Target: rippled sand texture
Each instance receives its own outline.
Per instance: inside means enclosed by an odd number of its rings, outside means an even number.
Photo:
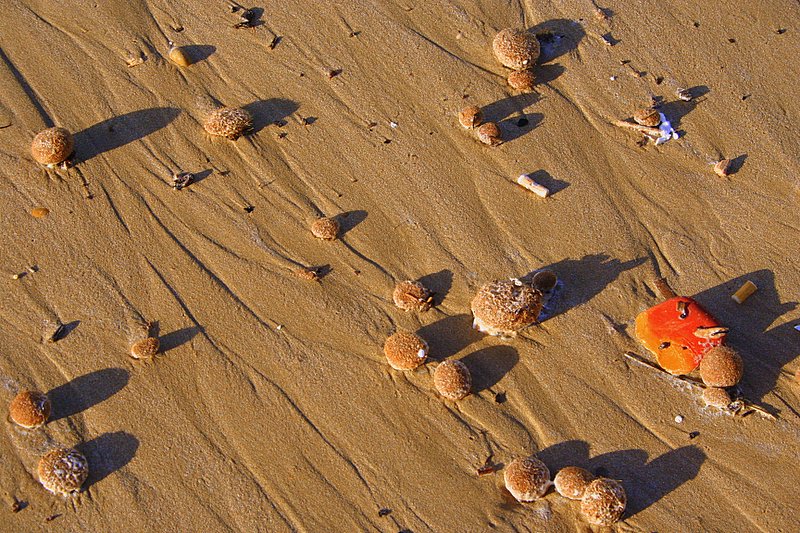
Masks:
[[[8,0],[0,18],[0,250],[0,398],[4,406],[20,387],[50,392],[54,419],[41,431],[23,431],[6,422],[0,437],[0,530],[72,530],[481,532],[586,530],[577,505],[552,494],[537,504],[518,505],[501,488],[503,474],[475,475],[490,454],[498,464],[537,451],[553,472],[572,463],[623,481],[630,501],[620,531],[796,531],[800,393],[791,375],[798,368],[798,186],[797,93],[800,7],[794,2],[609,2],[604,22],[591,2],[272,1],[260,4],[260,26],[239,30],[226,2],[146,1],[71,2]],[[780,415],[778,421],[723,416],[703,406],[696,392],[621,357],[624,350],[642,351],[630,335],[635,314],[658,301],[649,282],[656,270],[732,328],[729,340],[742,352],[747,370],[741,392]],[[556,270],[564,285],[549,319],[508,342],[470,330],[469,301],[481,283],[546,267]],[[548,33],[536,94],[512,94],[489,46],[496,31],[510,25]],[[79,447],[92,464],[86,490],[72,504],[46,493],[34,476],[38,456],[55,443]],[[682,136],[661,146],[637,146],[638,136],[609,124],[648,104],[652,95],[664,98],[662,109]],[[34,133],[55,123],[76,133],[77,169],[45,171],[28,154]],[[246,108],[255,116],[255,132],[234,142],[204,134],[198,98]],[[414,373],[390,371],[381,351],[384,339],[398,327],[418,331],[429,342],[431,363]],[[463,358],[472,372],[476,393],[456,405],[439,399],[432,388],[433,365],[447,358]],[[425,314],[402,313],[390,301],[395,280],[420,278],[436,292],[438,306]],[[481,105],[487,118],[498,122],[508,142],[496,148],[482,146],[456,120],[466,104]],[[127,350],[153,320],[163,352],[149,363],[131,361]],[[339,215],[344,237],[331,243],[314,239],[307,227],[320,215]],[[189,46],[196,63],[182,70],[166,60],[167,40]],[[542,200],[513,182],[523,171],[551,189],[553,196]],[[299,279],[292,271],[299,266],[327,266],[320,284]],[[760,288],[743,306],[728,297],[748,278]],[[197,172],[195,183],[178,192],[170,187],[174,171]],[[720,157],[734,158],[735,173],[723,180],[711,171]],[[69,325],[63,339],[46,342],[58,322]],[[675,97],[678,86],[699,96],[686,104]],[[51,212],[39,220],[28,213],[41,205]],[[18,514],[9,512],[15,498],[28,504]],[[31,264],[40,270],[12,281]]]

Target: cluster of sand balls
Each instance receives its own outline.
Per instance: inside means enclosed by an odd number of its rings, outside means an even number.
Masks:
[[[537,37],[529,32],[508,28],[500,31],[493,40],[492,45],[493,52],[497,60],[504,66],[513,70],[507,78],[508,83],[512,88],[522,91],[532,91],[535,84],[535,75],[532,69],[540,54],[540,46]],[[467,129],[474,130],[477,138],[481,143],[491,146],[497,146],[503,142],[502,131],[496,122],[484,122],[482,110],[474,104],[461,110],[458,116],[460,124]]]
[[[726,389],[737,385],[743,377],[744,367],[742,357],[733,349],[725,344],[713,348],[705,354],[699,365],[699,374],[706,387],[703,393],[703,398],[707,405],[723,409],[727,408],[732,402],[730,394]]]
[[[416,369],[426,363],[429,349],[428,343],[416,333],[400,330],[387,337],[384,346],[384,354],[390,366],[396,370],[407,371]],[[471,393],[472,379],[470,371],[461,360],[446,360],[436,366],[433,376],[434,387],[443,398],[455,401],[463,399]],[[433,293],[418,281],[406,280],[396,284],[392,297],[393,301],[397,307],[405,311],[415,311],[424,312],[430,309],[433,304]]]
[[[53,493],[65,495],[79,491],[88,476],[89,468],[87,459],[77,450],[69,448],[56,448],[42,456],[38,464],[37,470],[40,481],[44,488]],[[23,390],[14,397],[9,405],[9,417],[16,424],[27,429],[36,429],[45,425],[50,417],[52,407],[48,396],[42,392],[31,390]]]
[[[581,513],[590,524],[601,526],[610,526],[619,521],[624,513],[627,502],[627,497],[623,486],[619,481],[606,478],[597,478],[587,470],[574,466],[569,466],[560,470],[551,482],[551,472],[544,462],[533,455],[528,457],[514,459],[505,469],[504,478],[506,488],[519,502],[531,502],[543,498],[551,486],[555,487],[556,493],[568,499],[581,501]]]

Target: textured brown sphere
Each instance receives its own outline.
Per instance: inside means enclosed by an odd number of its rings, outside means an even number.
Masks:
[[[78,491],[88,477],[89,467],[87,459],[79,452],[73,449],[57,449],[49,452],[41,458],[38,464],[38,473],[40,481],[47,490],[56,494],[67,494]]]
[[[338,236],[340,229],[340,223],[335,217],[325,217],[315,220],[311,225],[311,232],[316,237],[323,240],[335,240]]]
[[[526,69],[524,70],[511,72],[507,79],[508,84],[514,89],[524,91],[532,91],[535,85],[535,76],[532,69]]]
[[[469,370],[464,363],[458,360],[449,360],[441,363],[435,369],[433,378],[435,387],[441,396],[450,400],[460,400],[470,394],[472,386],[472,379]]]
[[[384,353],[390,366],[397,370],[412,370],[423,364],[427,358],[428,348],[427,342],[416,334],[405,331],[398,331],[388,337],[384,345]]]
[[[459,123],[465,128],[470,129],[475,128],[481,124],[482,120],[482,114],[481,109],[477,106],[472,105],[461,110],[459,114]]]
[[[481,143],[492,146],[498,145],[502,143],[502,133],[498,125],[493,122],[486,122],[479,126],[476,131],[478,139]]]
[[[722,409],[726,408],[730,404],[732,400],[729,394],[725,389],[714,387],[708,387],[703,392],[703,399],[707,405]]]
[[[25,390],[16,395],[9,405],[9,413],[12,420],[17,424],[26,428],[36,428],[45,424],[50,416],[51,410],[51,403],[47,396],[41,392]]]
[[[203,124],[206,131],[212,135],[225,137],[231,140],[237,140],[241,135],[252,127],[252,116],[247,110],[240,108],[231,108],[224,107],[214,110],[209,113]]]
[[[482,286],[471,302],[471,308],[474,316],[473,327],[491,335],[502,336],[515,336],[518,331],[536,322],[542,309],[542,293],[517,279],[493,281]]]
[[[549,468],[541,460],[534,456],[530,456],[526,458],[515,458],[506,468],[504,474],[505,485],[508,491],[520,502],[529,502],[542,498],[551,485]]]
[[[44,165],[52,166],[63,162],[68,159],[74,150],[74,140],[72,135],[68,130],[58,127],[53,127],[40,132],[34,137],[31,147],[31,152],[36,161]]]
[[[657,127],[661,122],[660,113],[656,110],[652,108],[647,108],[645,109],[641,109],[634,112],[633,117],[638,124],[650,127]]]
[[[530,68],[534,65],[540,54],[540,46],[536,36],[528,32],[509,28],[500,31],[495,37],[493,41],[493,47],[494,55],[503,66],[516,70],[521,70]]]
[[[568,466],[560,470],[555,476],[554,483],[556,491],[563,497],[573,500],[579,500],[583,498],[584,493],[590,482],[594,480],[595,476],[585,469],[574,466]]]
[[[399,308],[406,311],[410,311],[414,310],[424,312],[431,308],[433,301],[433,296],[431,291],[424,287],[422,283],[418,281],[402,281],[397,283],[393,292],[393,302]]]
[[[131,347],[131,356],[136,359],[152,359],[158,352],[160,345],[159,339],[154,337],[149,337],[135,342]]]
[[[721,345],[711,349],[703,358],[700,363],[699,368],[700,375],[703,381],[707,386],[714,387],[730,387],[736,385],[741,379],[743,375],[743,362],[741,356],[734,350],[727,346]]]
[[[625,510],[627,499],[625,491],[621,483],[615,480],[604,478],[600,478],[591,482],[586,488],[581,504],[581,511],[589,523],[596,525],[609,526],[619,521]]]

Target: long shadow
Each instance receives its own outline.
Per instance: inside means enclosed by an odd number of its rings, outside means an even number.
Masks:
[[[576,49],[581,40],[585,37],[585,32],[580,23],[574,20],[566,19],[554,19],[535,25],[527,30],[536,35],[540,43],[541,52],[538,63],[546,63]]]
[[[640,449],[631,449],[612,452],[601,455],[589,460],[589,470],[596,475],[622,480],[628,499],[625,517],[630,518],[657,502],[685,483],[695,478],[706,458],[705,452],[693,445],[688,445],[667,452],[649,461],[647,452]]]
[[[422,277],[419,280],[425,287],[434,292],[434,305],[440,306],[452,286],[453,276],[452,270],[445,269]]]
[[[355,211],[350,211],[339,214],[336,218],[339,221],[342,235],[346,234],[367,218],[367,212],[363,210],[353,210]]]
[[[127,370],[120,368],[109,368],[89,373],[79,377],[48,392],[53,411],[51,419],[53,421],[79,413],[102,402],[117,393],[127,385],[129,378],[129,374]]]
[[[773,271],[762,269],[735,278],[693,296],[703,307],[730,329],[725,342],[737,349],[743,358],[745,370],[741,386],[744,396],[751,400],[759,401],[773,389],[784,366],[800,355],[800,349],[797,344],[797,333],[790,322],[768,329],[777,320],[797,308],[798,302],[782,302],[775,287]],[[759,289],[742,304],[737,304],[730,296],[748,280],[752,281]]]
[[[87,490],[92,486],[128,464],[134,457],[139,446],[139,440],[131,434],[121,431],[120,432],[106,433],[88,442],[81,444],[76,447],[87,459],[89,464],[89,476],[82,490]]]
[[[170,350],[182,345],[192,340],[196,335],[202,331],[202,328],[195,326],[191,326],[171,332],[159,338],[160,348],[160,353],[165,353]]]
[[[170,124],[180,113],[180,109],[168,107],[162,107],[139,110],[113,117],[98,123],[76,134],[75,139],[76,162],[85,162],[100,154],[107,152],[141,139]]]
[[[689,445],[667,452],[649,461],[647,452],[640,449],[630,449],[606,453],[593,458],[589,457],[590,443],[579,440],[571,440],[556,444],[536,453],[537,457],[547,464],[553,475],[566,466],[579,466],[587,469],[597,476],[621,480],[627,494],[628,500],[625,518],[631,517],[652,505],[685,483],[696,477],[707,455],[697,446]]]
[[[278,98],[259,100],[243,106],[253,116],[253,124],[252,133],[256,133],[265,127],[278,121],[281,121],[295,112],[299,109],[299,104],[293,100]]]
[[[188,56],[191,60],[193,64],[198,63],[208,58],[216,51],[216,47],[212,45],[186,45],[180,47]]]
[[[540,97],[535,93],[523,93],[507,97],[486,105],[482,107],[482,113],[485,121],[499,122],[513,115],[520,117],[525,116],[525,109],[536,103]]]
[[[555,300],[551,302],[552,308],[548,313],[548,319],[555,317],[571,309],[587,303],[618,277],[623,272],[631,269],[645,262],[647,258],[639,258],[623,262],[617,259],[613,259],[605,254],[592,254],[576,260],[570,259],[565,259],[547,266],[542,267],[542,270],[551,270],[557,275],[561,283]],[[527,280],[532,276],[533,272],[521,278]]]
[[[517,350],[511,346],[503,345],[498,345],[481,349],[471,353],[461,359],[471,372],[473,387],[473,392],[477,393],[489,389],[495,385],[515,366],[519,359]]]
[[[503,137],[503,142],[510,142],[528,133],[540,125],[544,118],[544,114],[539,113],[524,114],[524,121],[520,123],[520,117],[508,118],[499,122],[498,126],[500,127]]]
[[[449,358],[483,337],[483,335],[472,328],[472,316],[467,314],[450,316],[421,328],[417,333],[429,343],[429,358],[434,361],[439,361]]]

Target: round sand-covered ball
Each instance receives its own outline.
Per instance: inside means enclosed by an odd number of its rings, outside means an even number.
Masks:
[[[700,376],[706,385],[712,387],[730,387],[738,384],[743,375],[743,362],[741,356],[734,350],[727,346],[721,345],[713,348],[707,352],[701,361],[699,367]]]
[[[473,327],[491,335],[508,336],[515,336],[518,331],[536,322],[542,309],[542,293],[529,285],[518,280],[507,280],[493,281],[482,286],[471,302],[471,308],[474,316]]]
[[[423,364],[427,358],[428,348],[427,342],[416,334],[405,331],[398,331],[386,339],[384,346],[384,352],[388,362],[391,367],[397,370],[412,370]]]
[[[538,58],[540,53],[540,46],[536,36],[528,32],[511,28],[507,28],[500,31],[495,37],[493,41],[493,50],[495,56],[501,64],[508,68],[516,70],[521,70],[529,68],[533,66]]]
[[[89,471],[88,461],[81,453],[74,449],[57,449],[49,452],[40,459],[38,466],[38,475],[41,483],[47,490],[56,494],[67,494],[78,491],[87,478]]]
[[[147,337],[132,344],[130,352],[132,357],[136,359],[151,359],[158,353],[160,345],[159,339],[154,337]]]
[[[43,393],[36,391],[25,390],[16,395],[9,405],[9,413],[12,420],[17,424],[26,428],[36,428],[45,424],[50,416],[51,410],[51,404],[49,398]]]
[[[508,491],[520,502],[529,502],[542,498],[551,485],[549,468],[541,460],[534,456],[523,458],[516,458],[505,468],[504,477],[505,485]]]
[[[482,121],[482,114],[481,110],[478,106],[472,105],[461,110],[459,114],[459,123],[465,128],[470,129],[478,127]]]
[[[410,311],[414,310],[424,312],[431,308],[433,301],[433,297],[432,292],[425,287],[421,282],[408,280],[397,283],[393,292],[393,302],[399,308],[406,311]]]
[[[627,499],[625,491],[621,483],[616,480],[605,478],[599,478],[589,483],[585,490],[581,504],[581,511],[589,523],[602,526],[610,526],[619,521],[625,510]]]
[[[433,378],[435,387],[441,396],[450,400],[460,400],[470,394],[472,386],[472,379],[469,370],[464,363],[458,360],[449,360],[441,363],[435,369]]]
[[[656,110],[652,108],[647,108],[645,109],[641,109],[634,112],[633,117],[638,124],[650,127],[657,127],[661,122],[660,113]]]
[[[52,166],[63,162],[68,159],[74,150],[74,140],[72,134],[66,129],[59,127],[53,127],[40,132],[34,137],[31,147],[31,152],[36,161],[44,165]]]
[[[510,73],[507,79],[508,85],[517,90],[528,91],[534,90],[535,82],[535,76],[532,69],[524,69],[526,70],[514,71]]]
[[[477,137],[480,142],[487,145],[494,146],[498,145],[502,143],[502,133],[498,125],[494,122],[487,122],[480,125],[476,130]]]
[[[241,135],[252,127],[253,120],[251,114],[246,110],[242,108],[233,108],[223,107],[214,110],[209,113],[203,124],[206,131],[211,135],[222,136],[232,140],[237,140]]]
[[[703,399],[707,405],[722,409],[727,408],[730,404],[732,400],[729,393],[724,388],[708,387],[703,392]]]
[[[323,240],[335,240],[338,236],[340,229],[340,222],[334,217],[325,217],[315,220],[311,225],[311,232],[316,237]]]
[[[583,498],[584,493],[590,482],[594,480],[595,476],[586,469],[574,466],[568,466],[560,470],[556,475],[554,479],[555,490],[563,497],[573,500],[579,500]]]

